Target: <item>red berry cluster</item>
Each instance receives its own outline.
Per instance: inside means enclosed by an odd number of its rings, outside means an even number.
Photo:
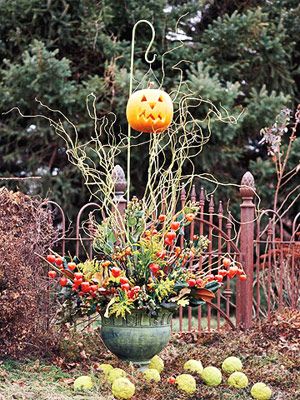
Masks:
[[[176,232],[178,231],[181,225],[182,224],[178,221],[172,221],[170,225],[170,229],[165,235],[164,239],[164,243],[168,246],[173,246],[176,240],[177,236]],[[195,218],[195,214],[191,213],[187,214],[185,214],[184,218],[188,223],[192,222]],[[158,217],[159,222],[163,223],[166,219],[166,215],[162,214]]]
[[[98,285],[94,284],[90,284],[90,282],[84,280],[84,275],[80,272],[75,272],[72,277],[72,279],[68,279],[65,275],[60,276],[59,282],[60,286],[65,287],[69,285],[73,291],[78,291],[80,295],[88,293],[94,297],[98,289]],[[52,254],[49,254],[46,259],[50,263],[55,266],[60,270],[63,275],[65,271],[69,271],[73,272],[77,266],[75,262],[68,262],[67,265],[68,270],[64,270],[65,259],[59,256],[56,256]],[[50,270],[48,273],[49,278],[54,279],[57,277],[57,272],[54,270]]]
[[[230,279],[234,278],[235,276],[239,276],[240,281],[245,281],[247,278],[246,274],[245,274],[243,269],[235,265],[230,259],[226,257],[225,259],[224,257],[222,262],[223,266],[224,267],[219,269],[217,274],[216,275],[212,273],[209,274],[205,277],[208,282],[212,282],[215,281],[219,283],[221,283],[226,276]],[[204,280],[202,279],[192,279],[192,278],[187,280],[188,286],[191,287],[196,287],[201,288],[203,285]]]
[[[219,282],[222,282],[224,277],[228,276],[229,279],[231,279],[235,277],[235,276],[239,276],[239,279],[244,282],[247,278],[246,274],[245,274],[243,269],[234,264],[229,258],[225,257],[222,262],[223,266],[224,267],[220,269],[219,268],[217,276],[212,274],[206,277],[210,280],[215,280]]]
[[[120,288],[125,292],[126,292],[129,299],[133,299],[136,298],[141,289],[140,286],[134,286],[130,285],[129,279],[125,276],[121,276],[122,272],[122,270],[121,269],[117,267],[113,267],[110,271],[111,275],[115,278],[119,278]]]

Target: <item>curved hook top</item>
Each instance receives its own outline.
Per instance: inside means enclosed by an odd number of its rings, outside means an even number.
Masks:
[[[135,40],[135,35],[137,27],[139,24],[144,23],[148,24],[150,26],[152,33],[152,37],[150,42],[146,50],[145,55],[145,59],[147,63],[151,65],[155,60],[156,58],[156,54],[154,54],[152,60],[149,60],[149,57],[148,57],[150,49],[154,41],[155,37],[155,30],[153,26],[149,21],[145,20],[141,20],[137,21],[134,26],[132,32],[132,39],[130,67],[130,76],[129,93],[129,97],[132,93],[133,79],[134,60]]]
[[[148,55],[155,38],[155,30],[152,24],[147,20],[142,19],[142,20],[137,21],[133,28],[132,33],[132,60],[134,55],[135,38],[135,34],[137,26],[141,23],[145,23],[149,25],[151,29],[152,33],[152,37],[150,42],[146,50],[145,54],[145,58],[146,62],[150,64],[154,62],[156,58],[156,54],[154,54],[152,60],[149,60],[149,59]]]

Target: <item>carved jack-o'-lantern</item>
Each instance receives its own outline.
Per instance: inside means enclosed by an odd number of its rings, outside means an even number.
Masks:
[[[133,93],[128,100],[126,114],[129,125],[134,129],[141,132],[149,132],[158,133],[167,129],[171,122],[173,117],[173,104],[169,95],[164,91],[157,89],[143,89],[145,90],[140,90]]]

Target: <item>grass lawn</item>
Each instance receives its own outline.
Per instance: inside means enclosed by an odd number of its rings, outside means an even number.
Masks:
[[[50,360],[33,360],[25,362],[4,360],[0,363],[0,400],[20,399],[29,400],[60,400],[75,399],[90,400],[114,399],[110,393],[110,387],[96,367],[100,362],[110,363],[115,367],[120,367],[126,370],[130,379],[136,386],[135,400],[174,400],[178,399],[207,400],[242,400],[251,399],[250,388],[255,382],[262,381],[269,385],[273,391],[272,399],[283,400],[300,400],[300,324],[299,313],[277,314],[270,322],[257,326],[247,333],[240,333],[227,330],[220,334],[213,333],[198,335],[194,333],[182,335],[175,334],[171,342],[161,355],[165,362],[165,369],[161,376],[162,381],[158,384],[149,384],[144,381],[141,373],[125,363],[118,360],[106,350],[96,336],[90,335],[65,337],[65,342],[61,348],[61,352]],[[249,387],[243,390],[232,389],[226,384],[227,376],[223,373],[223,382],[220,386],[213,388],[205,386],[199,377],[195,376],[197,381],[197,392],[191,396],[181,393],[175,386],[168,383],[166,378],[183,373],[183,363],[192,358],[201,360],[204,366],[213,365],[220,368],[222,361],[231,354],[240,357],[244,366],[244,371],[248,377],[250,383]],[[73,379],[83,374],[92,374],[96,383],[93,390],[85,393],[73,393]]]

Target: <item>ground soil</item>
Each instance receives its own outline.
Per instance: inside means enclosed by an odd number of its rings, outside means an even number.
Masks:
[[[270,321],[258,324],[248,332],[240,332],[229,330],[219,333],[174,335],[170,344],[160,355],[166,361],[160,384],[147,384],[143,379],[141,373],[129,365],[118,360],[107,351],[99,339],[98,333],[73,334],[64,332],[58,353],[51,356],[51,360],[33,360],[25,362],[3,360],[0,366],[0,400],[22,399],[27,400],[65,400],[69,399],[100,400],[113,399],[109,385],[97,369],[98,364],[105,362],[124,369],[136,386],[136,393],[132,400],[172,400],[179,399],[202,400],[242,400],[251,399],[250,388],[255,382],[262,381],[269,385],[273,392],[272,400],[300,400],[300,312],[286,310],[273,316]],[[239,357],[242,361],[250,383],[248,388],[241,390],[229,388],[226,382],[228,377],[223,373],[223,383],[215,388],[206,387],[197,376],[197,392],[191,396],[186,395],[167,382],[168,377],[183,373],[183,363],[189,359],[200,359],[204,366],[213,365],[220,368],[223,360],[232,355]],[[81,374],[91,374],[96,383],[93,390],[85,393],[73,393],[73,380]]]

